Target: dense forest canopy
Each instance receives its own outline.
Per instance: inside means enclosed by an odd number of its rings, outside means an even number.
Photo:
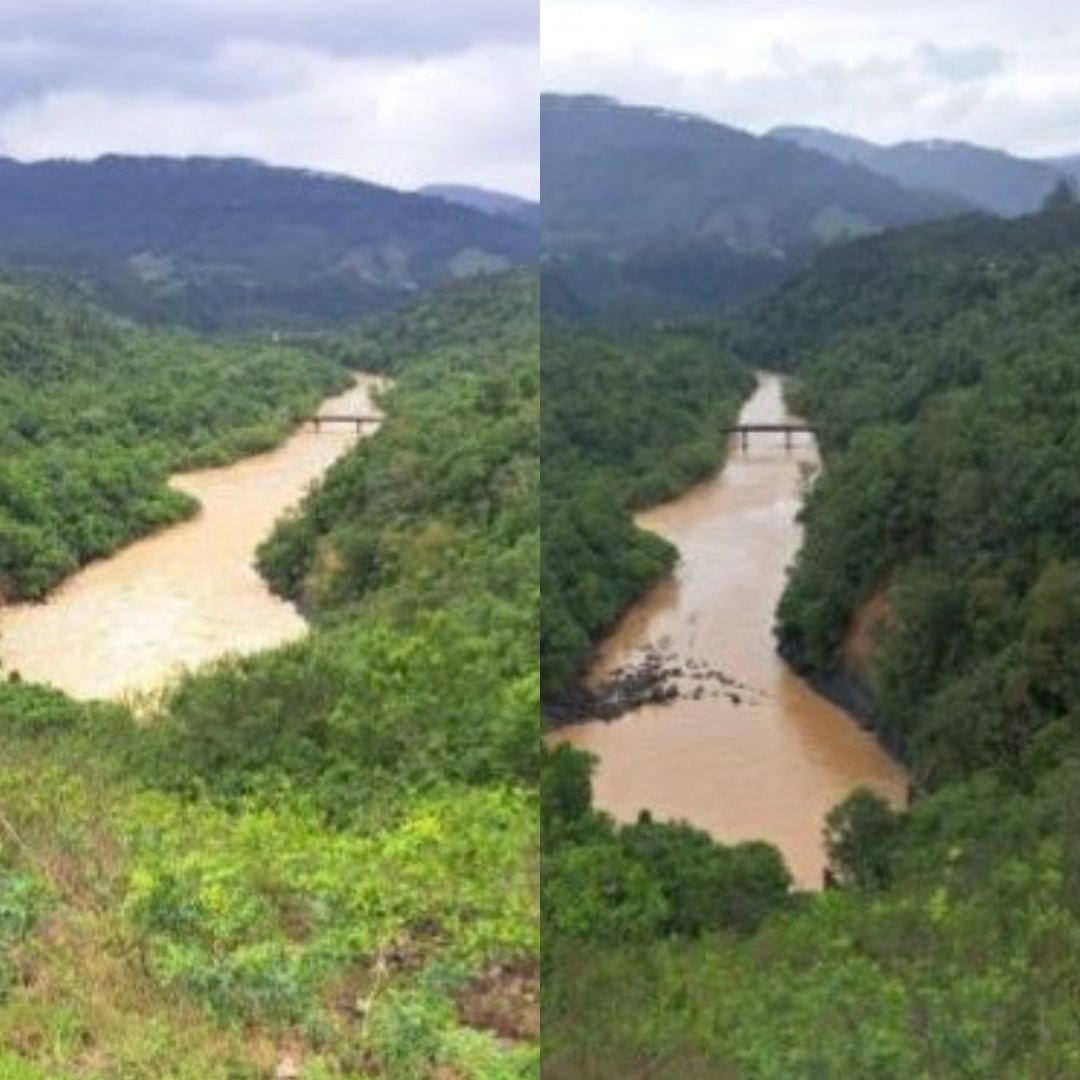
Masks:
[[[157,527],[177,521],[195,509],[190,499],[166,486],[171,470],[220,464],[274,446],[329,393],[348,384],[341,364],[312,350],[275,344],[257,337],[224,343],[200,339],[190,334],[137,329],[59,290],[9,280],[0,282],[0,574],[0,598],[39,598],[72,570]]]
[[[294,645],[189,675],[137,722],[123,706],[81,706],[37,687],[0,685],[0,1074],[35,1080],[133,1078],[160,1080],[225,1080],[272,1075],[291,1060],[309,1077],[343,1080],[448,1076],[486,1080],[538,1077],[538,954],[539,580],[538,453],[540,388],[535,277],[475,281],[325,350],[393,351],[395,382],[382,431],[350,452],[266,547],[263,559],[279,587],[295,588],[318,616],[315,632]]]
[[[636,597],[672,565],[675,553],[666,542],[634,528],[629,511],[661,500],[709,474],[722,458],[726,441],[723,432],[754,383],[751,375],[734,362],[724,337],[708,324],[689,324],[661,331],[640,329],[618,336],[575,330],[553,319],[544,324],[542,369],[545,404],[541,422],[543,551],[541,568],[543,595],[540,653],[546,695],[555,698],[580,674],[593,642]]]
[[[780,612],[780,633],[791,654],[817,671],[836,671],[851,614],[875,591],[885,590],[893,616],[875,671],[876,722],[928,783],[991,766],[1030,774],[1027,756],[1040,730],[1061,723],[1072,707],[1069,687],[1056,684],[1073,665],[1067,654],[1069,570],[1080,549],[1072,449],[1077,403],[1080,267],[1080,208],[1067,206],[993,229],[978,245],[970,234],[932,230],[878,251],[878,279],[863,294],[891,283],[889,306],[860,305],[865,322],[833,292],[839,330],[800,366],[799,401],[820,422],[832,467],[806,508],[809,537]],[[788,324],[801,340],[812,326],[795,290],[779,298],[769,332],[782,334]],[[966,263],[977,286],[965,294],[952,287]],[[904,305],[901,320],[890,317],[895,305]]]

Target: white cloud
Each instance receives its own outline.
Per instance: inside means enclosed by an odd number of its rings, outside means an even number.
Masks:
[[[5,0],[0,6],[0,40],[24,37],[61,42],[80,50],[139,51],[172,56],[196,54],[223,40],[250,38],[313,47],[340,55],[388,56],[393,55],[428,56],[478,44],[535,42],[539,18],[535,0],[262,0],[71,0]]]
[[[885,141],[934,136],[967,139],[1031,154],[1080,149],[1080,8],[1070,0],[724,0],[543,0],[542,79],[547,90],[608,92],[624,99],[690,109],[758,132],[783,122],[822,125]]]
[[[393,6],[368,0],[308,0],[302,5],[281,0],[177,0],[160,28],[143,16],[152,9],[130,0],[105,0],[94,32],[78,33],[95,9],[80,0],[59,0],[43,5],[11,0],[0,6],[0,153],[25,159],[57,156],[88,157],[107,152],[252,156],[276,163],[336,171],[406,188],[437,180],[474,183],[535,196],[539,193],[539,72],[536,0],[398,0]],[[335,19],[341,26],[333,43]],[[168,26],[177,32],[165,41]]]

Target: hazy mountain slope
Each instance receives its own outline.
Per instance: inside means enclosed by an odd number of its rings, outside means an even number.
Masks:
[[[1055,158],[1045,159],[1044,164],[1076,180],[1080,181],[1080,154],[1059,157]]]
[[[625,106],[606,98],[547,95],[541,103],[541,146],[544,187],[543,242],[545,257],[558,261],[565,279],[592,310],[643,315],[680,313],[711,308],[769,290],[802,265],[824,244],[966,210],[967,203],[933,193],[908,191],[873,173],[776,140],[761,138],[702,119],[655,109]]]
[[[536,232],[513,222],[439,200],[403,193],[343,177],[272,167],[241,159],[109,157],[90,162],[57,161],[23,164],[9,160],[0,162],[0,264],[80,275],[107,301],[133,314],[213,327],[315,322],[347,318],[393,305],[419,289],[449,278],[530,261],[536,256]]]
[[[1047,163],[1020,159],[1002,151],[966,143],[940,140],[912,141],[886,146],[823,129],[791,126],[778,128],[769,133],[773,138],[826,154],[841,162],[858,164],[906,186],[933,190],[961,197],[988,211],[1007,216],[1016,216],[1037,211],[1057,181],[1061,171]]]
[[[546,251],[557,252],[592,243],[621,248],[672,237],[721,239],[734,249],[782,255],[815,243],[944,215],[962,208],[958,201],[931,194],[908,191],[865,170],[774,140],[761,138],[703,119],[654,109],[624,106],[605,98],[550,96],[542,98],[541,121],[545,208],[543,232]]]
[[[489,214],[508,217],[530,226],[538,228],[540,224],[540,203],[498,191],[461,184],[433,184],[420,188],[418,194],[441,199]]]

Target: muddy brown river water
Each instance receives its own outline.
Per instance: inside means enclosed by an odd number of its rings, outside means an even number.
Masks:
[[[805,472],[818,468],[818,454],[811,436],[798,435],[794,449],[785,449],[783,435],[752,435],[747,452],[734,447],[722,473],[676,500],[639,515],[637,523],[675,543],[682,555],[676,572],[647,595],[627,615],[598,653],[592,679],[600,683],[618,667],[640,660],[652,646],[675,655],[691,676],[681,682],[688,695],[702,687],[700,700],[685,696],[671,705],[643,707],[612,723],[593,722],[562,729],[558,736],[599,757],[595,781],[596,802],[619,819],[632,821],[643,807],[660,817],[688,820],[726,842],[762,838],[779,846],[800,886],[819,887],[824,863],[822,831],[826,811],[858,785],[867,785],[898,802],[906,790],[906,775],[869,734],[792,672],[775,653],[772,626],[786,571],[802,540],[797,518]],[[780,379],[764,374],[742,413],[743,423],[787,420]],[[718,669],[745,687],[730,697],[716,683],[691,677],[701,669]]]
[[[305,427],[275,450],[223,468],[178,474],[171,483],[198,499],[202,509],[195,518],[140,541],[74,575],[43,603],[0,607],[0,659],[6,672],[16,671],[25,679],[53,685],[80,699],[117,698],[158,689],[184,669],[194,668],[228,654],[248,654],[298,638],[306,632],[306,624],[295,608],[273,596],[253,566],[255,552],[275,523],[358,437],[351,428],[333,426],[317,434]],[[321,413],[375,413],[372,396],[380,384],[375,377],[361,376],[351,390],[323,403]]]

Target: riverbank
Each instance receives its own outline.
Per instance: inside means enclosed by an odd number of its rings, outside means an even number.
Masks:
[[[764,838],[780,847],[801,886],[819,887],[824,859],[821,832],[826,812],[857,786],[867,785],[899,803],[905,797],[906,779],[898,764],[846,713],[820,695],[776,654],[773,635],[774,612],[791,562],[802,540],[797,518],[803,487],[820,462],[812,439],[804,437],[789,451],[782,436],[753,436],[748,451],[733,451],[723,471],[679,498],[638,515],[637,524],[665,538],[682,553],[677,569],[640,600],[598,649],[589,684],[594,691],[621,669],[632,670],[651,652],[665,656],[664,669],[677,671],[678,696],[663,704],[649,703],[612,722],[569,724],[553,736],[597,755],[595,803],[625,822],[647,809],[662,817],[689,820],[725,843]],[[756,393],[743,409],[741,421],[769,423],[788,419],[779,377],[762,374]],[[699,676],[719,671],[730,684]]]
[[[315,433],[304,426],[276,449],[225,467],[177,474],[171,481],[173,488],[200,503],[196,516],[143,539],[71,576],[41,604],[19,604],[0,609],[0,656],[5,670],[27,680],[51,685],[79,699],[120,698],[157,689],[183,672],[229,654],[250,654],[303,636],[308,626],[295,607],[273,596],[254,568],[255,551],[280,516],[288,511],[359,436],[345,428]],[[373,412],[381,379],[361,375],[351,389],[322,403],[325,412]]]

